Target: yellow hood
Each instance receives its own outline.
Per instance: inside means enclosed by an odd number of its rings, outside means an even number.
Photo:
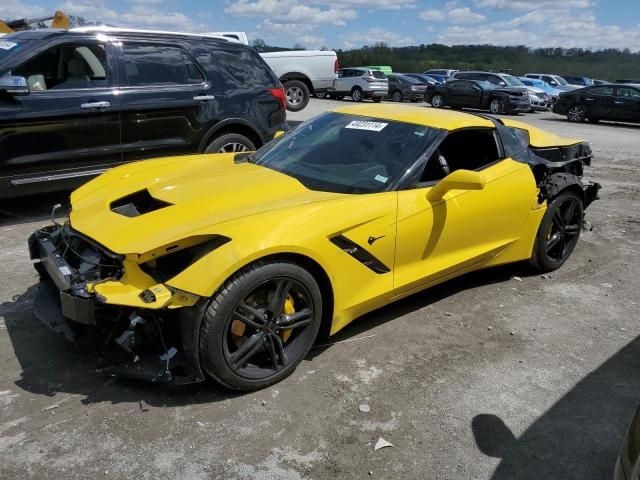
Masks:
[[[72,193],[70,222],[74,229],[100,243],[115,253],[128,254],[141,254],[163,245],[180,240],[197,233],[223,234],[217,226],[225,222],[266,212],[334,198],[339,194],[310,191],[293,178],[270,169],[248,163],[234,164],[234,154],[219,154],[176,157],[145,161],[119,167],[109,171]],[[146,188],[153,198],[172,205],[132,217],[112,211],[111,203]]]

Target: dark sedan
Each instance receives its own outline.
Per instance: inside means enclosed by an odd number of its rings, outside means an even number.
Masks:
[[[465,80],[454,80],[429,88],[425,98],[434,108],[441,108],[447,106],[455,108],[470,108],[488,110],[495,114],[507,113],[528,112],[531,107],[528,89],[521,87],[501,87],[485,81]]]
[[[388,75],[389,87],[389,91],[386,98],[393,100],[395,102],[400,102],[406,100],[410,100],[413,102],[423,101],[427,86],[427,85],[411,77],[399,74]]]
[[[608,120],[628,122],[640,122],[640,84],[611,84],[589,87],[561,94],[553,109],[554,113],[567,116],[568,120],[574,122]]]
[[[443,82],[434,78],[430,76],[418,73],[405,73],[401,75],[413,78],[426,85],[429,86],[437,85]]]

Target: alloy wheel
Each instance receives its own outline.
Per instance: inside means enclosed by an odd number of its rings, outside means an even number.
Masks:
[[[235,153],[246,152],[250,150],[246,145],[239,143],[235,142],[231,142],[223,145],[224,146],[220,147],[217,153]]]
[[[401,102],[402,100],[402,95],[399,91],[395,91],[392,96],[392,100],[395,102]]]
[[[491,113],[496,114],[501,114],[503,111],[503,105],[502,101],[498,99],[495,99],[491,101],[490,108]]]
[[[226,328],[223,346],[223,354],[230,369],[238,376],[254,380],[261,380],[277,374],[299,358],[306,350],[310,335],[315,336],[315,331],[311,327],[315,317],[315,306],[308,290],[301,282],[289,277],[280,277],[263,282],[236,304]]]
[[[442,97],[440,95],[436,95],[432,98],[431,103],[431,105],[435,108],[440,108],[442,107],[444,102]]]
[[[581,122],[585,120],[586,116],[586,112],[584,108],[580,105],[574,105],[567,111],[567,116],[570,121],[577,122]]]
[[[557,208],[553,215],[551,223],[549,225],[544,248],[547,255],[550,259],[556,262],[564,261],[571,252],[573,247],[572,245],[577,239],[579,235],[582,221],[581,214],[582,210],[576,197],[570,196],[565,199]]]

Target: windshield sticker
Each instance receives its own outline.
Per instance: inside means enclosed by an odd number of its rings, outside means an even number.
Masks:
[[[373,178],[377,181],[381,183],[385,183],[388,181],[388,177],[384,177],[384,176],[378,174]]]
[[[350,129],[354,129],[372,131],[379,132],[383,130],[389,123],[374,122],[368,121],[353,121],[348,124],[345,128]]]
[[[9,50],[17,46],[18,44],[13,42],[5,41],[0,41],[0,49],[5,50]]]

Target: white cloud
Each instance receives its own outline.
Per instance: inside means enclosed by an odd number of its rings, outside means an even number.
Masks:
[[[35,18],[43,16],[49,13],[43,7],[27,4],[18,0],[3,0],[0,4],[0,19],[7,20],[12,20],[24,18]],[[51,11],[50,14],[53,15],[54,11]]]
[[[420,18],[427,21],[443,21],[446,17],[444,13],[442,11],[438,10],[426,10],[420,13]]]
[[[374,44],[382,42],[390,46],[398,46],[415,45],[416,43],[415,39],[409,36],[389,31],[379,27],[373,27],[363,32],[354,32],[349,34],[339,35],[342,41],[341,43],[344,48],[356,48],[365,45],[373,46]]]
[[[350,9],[334,8],[322,9],[299,4],[296,0],[239,0],[226,8],[225,12],[232,15],[239,16],[260,16],[276,23],[324,24],[330,24],[344,26],[347,20],[355,18],[357,14],[355,10]]]
[[[458,24],[470,24],[477,23],[481,22],[487,18],[483,15],[479,14],[472,11],[467,7],[462,8],[455,8],[451,10],[447,13],[447,18],[451,23]]]
[[[421,12],[420,18],[426,21],[435,21],[440,22],[446,20],[453,24],[470,24],[482,22],[487,18],[484,15],[474,12],[468,7],[459,7],[457,1],[451,1],[446,4],[444,11],[432,9]]]
[[[396,10],[416,8],[417,6],[417,2],[412,0],[406,0],[402,1],[394,0],[342,0],[339,2],[335,2],[334,0],[313,0],[307,3],[330,5],[336,6],[339,3],[341,8],[349,7],[358,8],[377,9]]]
[[[564,10],[579,9],[588,8],[592,6],[592,0],[475,0],[474,2],[478,7],[482,8],[504,10],[531,10],[552,8],[556,9],[560,8]]]

